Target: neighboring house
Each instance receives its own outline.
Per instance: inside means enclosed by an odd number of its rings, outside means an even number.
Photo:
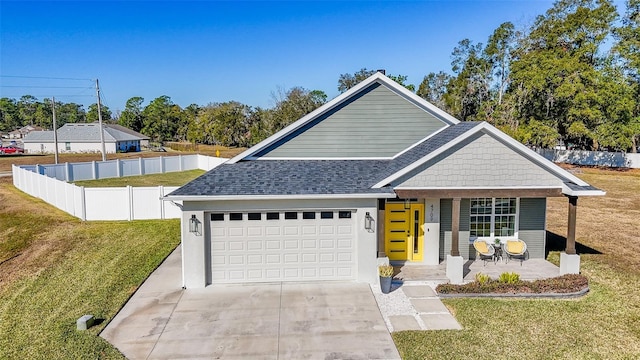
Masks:
[[[19,129],[9,132],[9,138],[12,139],[21,139],[25,137],[28,134],[34,131],[43,131],[42,127],[37,126],[27,125]]]
[[[105,127],[117,130],[128,134],[136,137],[140,139],[140,147],[144,148],[148,148],[149,146],[150,137],[147,136],[126,127],[116,124],[105,124]]]
[[[166,196],[167,201],[182,201],[183,286],[190,288],[222,283],[329,280],[350,280],[374,283],[378,281],[377,264],[383,261],[431,265],[446,261],[447,275],[452,282],[461,282],[464,260],[476,257],[470,239],[481,238],[487,240],[517,238],[526,241],[531,259],[545,257],[547,197],[568,196],[570,216],[567,247],[561,265],[568,272],[576,272],[575,237],[576,197],[605,194],[540,156],[486,122],[460,122],[380,73],[376,73],[353,88],[260,143]]]
[[[67,123],[57,130],[58,151],[61,153],[74,153],[101,152],[101,148],[100,125],[96,123]],[[135,152],[140,151],[140,146],[141,138],[105,125],[103,132],[106,153],[125,152]],[[55,150],[53,131],[30,132],[23,140],[25,153],[53,153]]]

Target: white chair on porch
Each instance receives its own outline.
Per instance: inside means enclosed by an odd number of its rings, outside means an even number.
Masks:
[[[473,244],[476,251],[476,260],[479,259],[484,260],[483,266],[486,266],[486,261],[491,260],[495,262],[495,248],[483,240],[476,239]]]

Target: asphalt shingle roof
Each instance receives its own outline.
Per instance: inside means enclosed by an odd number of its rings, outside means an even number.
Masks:
[[[213,196],[236,195],[292,195],[394,193],[390,186],[372,190],[373,185],[441,147],[481,123],[478,122],[462,122],[451,126],[416,146],[393,160],[265,160],[243,161],[233,164],[223,164],[211,170],[205,174],[171,193],[169,196]]]
[[[100,142],[100,129],[99,124],[92,124],[79,123],[77,124],[66,124],[57,130],[58,142]],[[140,139],[139,137],[111,128],[104,126],[104,136],[105,142],[128,141],[135,141]],[[24,138],[23,142],[54,142],[53,131],[32,131]]]

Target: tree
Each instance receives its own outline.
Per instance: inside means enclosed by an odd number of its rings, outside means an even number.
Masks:
[[[482,102],[489,99],[491,83],[490,77],[491,73],[491,67],[487,59],[482,56],[483,52],[483,48],[482,44],[474,44],[468,39],[462,39],[454,49],[452,53],[452,70],[455,74],[450,80],[447,85],[447,92],[444,98],[447,107],[452,114],[459,119],[464,121],[477,119]]]
[[[443,110],[447,110],[446,104],[444,99],[449,81],[451,81],[451,76],[441,71],[437,73],[432,72],[425,76],[420,84],[416,94],[426,100]]]
[[[138,132],[142,129],[144,123],[142,114],[143,110],[142,105],[145,100],[141,97],[136,96],[131,98],[127,100],[125,107],[120,116],[118,121],[120,125],[131,129]]]
[[[505,22],[500,25],[489,38],[486,48],[484,50],[484,54],[488,60],[493,70],[494,82],[497,89],[497,104],[500,105],[504,94],[510,81],[509,70],[509,66],[515,44],[516,33],[512,22]]]
[[[99,120],[97,107],[96,103],[89,105],[89,109],[86,115],[86,121],[89,123],[98,122]],[[103,123],[107,123],[111,121],[111,116],[112,114],[109,108],[105,104],[101,104],[100,108],[100,112],[102,116]]]
[[[636,152],[640,143],[640,99],[640,68],[640,0],[626,0],[627,8],[624,16],[622,20],[622,25],[614,31],[618,42],[614,45],[614,49],[623,61],[623,67],[627,75],[630,77],[629,82],[634,94],[634,105],[632,110],[632,114],[626,127],[631,140],[631,152]],[[603,132],[602,129],[599,134]]]
[[[367,78],[372,75],[376,73],[376,70],[370,70],[363,68],[353,74],[346,73],[339,76],[338,83],[338,90],[342,93],[348,90]],[[415,93],[415,86],[411,84],[406,84],[407,76],[403,75],[386,75],[391,79],[397,82],[411,91]]]
[[[155,99],[145,107],[142,113],[143,121],[143,127],[141,133],[150,137],[153,141],[160,142],[171,140],[175,138],[176,131],[182,120],[182,116],[180,107],[172,103],[170,97],[164,95]]]
[[[327,98],[324,92],[317,90],[310,91],[301,87],[294,87],[285,92],[280,88],[277,93],[271,93],[275,103],[274,108],[269,110],[259,109],[253,114],[254,118],[251,130],[251,143],[254,144],[262,140],[308,114],[325,103]]]
[[[12,131],[22,126],[21,120],[18,111],[18,106],[17,102],[13,99],[7,98],[0,98],[0,130],[5,131]]]
[[[251,118],[251,108],[236,101],[230,101],[225,103],[215,104],[204,109],[206,116],[211,124],[211,131],[216,143],[226,146],[247,146],[249,143],[249,130],[250,126],[249,121]]]
[[[598,50],[612,30],[612,24],[616,17],[615,7],[607,0],[559,0],[542,16],[538,16],[529,34],[523,41],[522,45],[516,52],[516,58],[511,64],[512,85],[521,88],[526,95],[520,108],[520,117],[539,119],[549,123],[556,129],[566,142],[571,136],[568,130],[574,122],[580,122],[591,132],[604,121],[601,104],[601,89],[598,65],[604,60],[598,54]],[[573,129],[581,128],[577,124]]]

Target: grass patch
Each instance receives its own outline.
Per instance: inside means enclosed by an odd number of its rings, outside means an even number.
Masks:
[[[1,208],[0,215],[10,214],[12,228],[28,227],[30,232],[19,235],[23,240],[14,256],[0,264],[0,358],[50,359],[55,358],[124,358],[117,350],[97,335],[143,281],[180,242],[179,220],[165,220],[118,222],[81,222],[34,199],[26,196],[19,206]],[[98,319],[105,319],[102,323],[83,332],[75,331],[75,320],[85,314],[92,314]],[[6,180],[0,183],[0,195],[13,203],[21,197]],[[0,217],[1,228],[5,229],[7,217]],[[7,249],[6,241],[4,236],[0,242]],[[40,213],[50,213],[44,221]],[[38,223],[45,223],[47,227],[41,227]]]
[[[456,359],[461,358],[488,359],[635,359],[640,358],[640,289],[640,240],[638,236],[640,213],[640,170],[616,171],[581,167],[576,175],[593,185],[607,191],[607,197],[579,198],[577,214],[577,240],[582,262],[582,274],[589,278],[590,293],[578,299],[564,300],[537,299],[533,300],[473,298],[442,300],[463,327],[462,331],[410,331],[394,332],[392,336],[403,359]],[[547,228],[560,236],[567,236],[567,198],[550,198],[547,209]],[[558,264],[558,251],[551,251],[547,259]]]
[[[116,178],[110,178],[94,180],[80,181],[74,182],[75,185],[89,187],[124,187],[129,185],[138,187],[153,186],[157,186],[161,185],[166,186],[181,186],[198,177],[205,173],[205,170],[196,169],[192,170],[179,172],[171,172],[159,174],[153,174],[138,176],[132,176]]]

